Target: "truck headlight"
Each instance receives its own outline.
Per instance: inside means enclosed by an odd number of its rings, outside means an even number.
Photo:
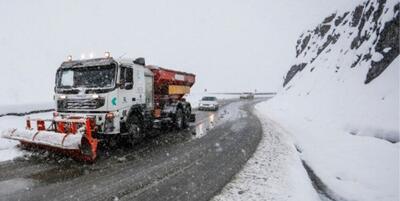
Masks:
[[[110,58],[111,57],[111,53],[109,52],[105,52],[104,54],[105,58]]]

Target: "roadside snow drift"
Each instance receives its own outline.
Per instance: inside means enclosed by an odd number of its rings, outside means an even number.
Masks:
[[[399,2],[395,0],[371,0],[365,2],[349,12],[337,12],[328,17],[314,29],[306,32],[301,35],[296,48],[297,56],[284,81],[284,88],[271,100],[260,104],[256,107],[262,113],[278,122],[291,133],[302,158],[325,185],[330,196],[336,199],[371,201],[399,200],[399,75],[400,60],[399,56]]]
[[[253,156],[247,162],[243,168],[223,189],[220,194],[214,197],[211,201],[230,201],[255,200],[253,201],[264,200],[309,201],[319,201],[318,195],[313,188],[311,181],[310,181],[299,157],[296,153],[296,149],[290,137],[282,128],[264,115],[257,112],[258,116],[262,122],[263,132],[263,136]]]

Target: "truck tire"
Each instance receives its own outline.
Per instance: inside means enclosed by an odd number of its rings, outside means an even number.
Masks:
[[[175,122],[174,120],[175,126],[178,130],[182,130],[185,126],[185,114],[184,114],[182,109],[180,108],[179,107],[176,111],[175,118]]]
[[[184,119],[184,123],[183,128],[187,128],[189,127],[189,123],[191,114],[191,106],[189,105],[190,106],[186,107]]]
[[[141,121],[138,115],[132,114],[134,115],[129,116],[126,122],[126,126],[129,136],[129,143],[133,145],[140,141],[144,138],[143,130],[143,126]]]
[[[120,142],[120,136],[108,135],[110,136],[106,136],[105,139],[106,146],[108,146],[108,148],[112,148],[117,147],[117,146]]]

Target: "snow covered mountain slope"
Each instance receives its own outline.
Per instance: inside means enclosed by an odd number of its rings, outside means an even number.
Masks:
[[[334,117],[340,117],[340,124],[345,123],[348,129],[353,129],[352,133],[364,135],[375,135],[393,141],[398,141],[399,104],[399,67],[395,60],[399,53],[399,3],[395,0],[370,0],[358,6],[350,12],[336,13],[328,17],[314,29],[306,32],[300,37],[296,48],[297,56],[293,65],[287,74],[284,81],[284,88],[276,99],[291,100],[291,104],[296,105],[296,109],[307,108],[309,112],[315,112],[311,116],[316,117],[320,114],[329,114],[326,120],[330,120]],[[356,128],[369,128],[366,130],[360,130]]]
[[[367,84],[380,75],[387,67],[399,54],[399,5],[397,1],[375,0],[370,0],[358,6],[352,12],[335,13],[324,19],[322,23],[315,28],[302,34],[297,42],[296,51],[296,60],[284,80],[284,87],[299,72],[305,69],[311,72],[322,64],[328,68],[332,68],[332,71],[340,75],[344,71],[348,70],[348,67],[357,69],[360,68],[361,74],[365,74],[364,81]],[[367,73],[363,72],[367,70]]]
[[[298,41],[296,48],[296,57],[291,68],[284,79],[283,87],[277,95],[270,101],[257,105],[257,109],[280,124],[291,134],[302,159],[312,170],[322,182],[326,193],[336,200],[399,200],[399,151],[400,147],[399,138],[399,69],[400,65],[399,48],[399,10],[400,6],[398,0],[368,0],[351,10],[337,12],[324,19],[316,28],[303,33]]]

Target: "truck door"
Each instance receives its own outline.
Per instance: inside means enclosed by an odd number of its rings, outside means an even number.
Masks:
[[[118,95],[118,99],[120,102],[120,108],[122,109],[130,107],[135,101],[133,89],[135,84],[133,80],[133,70],[131,67],[127,67],[121,66],[120,71],[119,80],[120,78],[120,92]]]
[[[146,107],[149,108],[153,109],[153,80],[153,76],[147,75],[145,75],[145,87]]]

